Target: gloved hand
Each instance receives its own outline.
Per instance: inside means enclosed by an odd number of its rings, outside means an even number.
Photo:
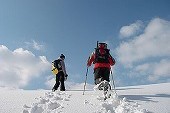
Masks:
[[[87,67],[90,67],[91,65],[88,61],[87,63]]]
[[[65,82],[67,79],[68,75],[66,73],[65,78]]]

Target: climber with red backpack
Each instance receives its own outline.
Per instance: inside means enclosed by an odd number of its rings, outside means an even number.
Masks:
[[[108,85],[110,86],[106,88],[110,88],[111,90],[111,86],[109,84],[110,81],[109,76],[110,78],[111,65],[112,67],[115,63],[115,62],[114,58],[110,55],[109,49],[107,49],[107,44],[105,43],[98,43],[97,41],[97,49],[96,47],[94,53],[93,51],[87,62],[87,67],[91,66],[93,62],[94,66],[94,80],[96,85],[100,85],[98,87],[99,90],[106,90],[108,89],[104,89],[104,85],[105,86],[102,82],[102,81],[106,81],[107,85]]]

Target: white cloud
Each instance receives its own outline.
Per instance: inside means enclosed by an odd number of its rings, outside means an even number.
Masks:
[[[153,81],[153,82],[158,80],[162,78],[163,77],[170,77],[170,60],[164,60],[166,59],[162,60],[158,63],[157,63],[150,68],[153,68],[153,73],[152,71],[151,76],[150,74],[148,79],[151,81]]]
[[[124,42],[120,44],[120,45],[116,50],[117,56],[118,54],[118,59],[123,65],[128,66],[133,66],[133,63],[140,62],[149,58],[166,57],[170,56],[170,45],[169,47],[170,41],[170,22],[159,18],[156,18],[152,20],[151,21],[147,26],[143,34],[140,35],[136,37],[132,40],[128,42]]]
[[[35,41],[33,39],[33,48],[37,50],[41,50],[43,47],[43,45],[39,44]]]
[[[3,86],[4,86],[23,87],[27,85],[27,84],[33,77],[37,77],[41,75],[41,73],[45,72],[45,71],[49,70],[50,66],[50,64],[47,60],[45,56],[38,56],[38,57],[34,55],[31,51],[25,50],[23,48],[19,48],[13,51],[9,50],[6,46],[2,45],[0,45],[0,68],[1,66],[0,73],[0,85]]]
[[[131,24],[128,26],[123,26],[120,30],[120,34],[121,38],[124,38],[132,36],[139,32],[143,26],[143,25],[142,21],[136,21],[135,23]]]
[[[135,67],[134,71],[139,74],[144,75],[148,75],[148,80],[152,82],[156,82],[160,80],[162,79],[160,78],[170,77],[170,59],[162,59],[161,61],[157,62],[147,63],[140,65],[139,65],[136,67]]]
[[[133,36],[133,39],[127,41],[127,40],[121,43],[117,49],[116,47],[117,61],[118,62],[125,66],[129,71],[130,72],[125,74],[132,78],[132,79],[136,77],[141,79],[141,84],[144,79],[146,81],[142,83],[151,82],[151,83],[164,82],[168,82],[170,77],[170,45],[169,47],[170,41],[170,21],[165,20],[158,18],[153,18],[148,24],[145,28],[142,34],[141,34],[137,36]],[[143,79],[141,78],[144,77]]]
[[[145,63],[147,64],[138,65],[135,69],[135,70],[140,72],[144,72],[149,69],[150,65],[151,64]]]
[[[25,42],[27,46],[32,48],[36,50],[42,50],[44,47],[44,45],[40,44],[34,40],[31,41],[33,42]]]

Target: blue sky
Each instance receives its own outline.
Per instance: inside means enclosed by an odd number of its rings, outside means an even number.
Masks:
[[[132,0],[128,1],[124,0],[49,0],[0,0],[0,66],[2,67],[0,73],[0,86],[4,86],[17,87],[25,89],[30,89],[51,88],[50,84],[54,83],[54,77],[51,73],[51,62],[58,57],[61,53],[65,54],[66,58],[65,62],[67,67],[67,72],[69,76],[68,81],[71,82],[81,83],[85,81],[86,63],[88,57],[94,49],[97,41],[102,42],[107,42],[112,55],[116,60],[116,64],[113,68],[115,81],[117,86],[121,86],[147,84],[165,82],[170,82],[170,50],[169,46],[170,40],[170,4],[169,0]],[[88,83],[93,84],[93,67],[90,67],[88,75]]]

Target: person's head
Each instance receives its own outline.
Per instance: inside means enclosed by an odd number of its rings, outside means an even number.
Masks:
[[[62,54],[61,53],[60,58],[64,60],[65,58],[66,57]]]
[[[99,43],[98,46],[99,49],[107,49],[107,44],[105,43]]]

